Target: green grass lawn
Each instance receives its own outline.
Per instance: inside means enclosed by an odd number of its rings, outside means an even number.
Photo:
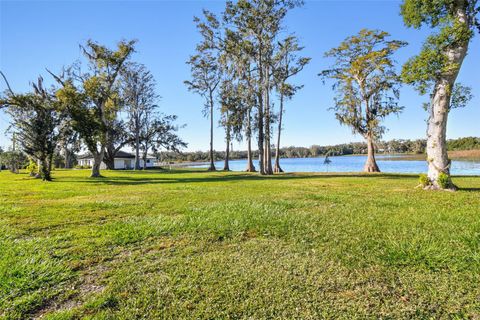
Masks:
[[[239,173],[213,173],[189,171],[163,172],[104,172],[107,178],[89,179],[87,170],[56,171],[52,183],[31,179],[25,174],[15,175],[4,171],[0,173],[0,319],[24,319],[41,317],[47,319],[273,319],[370,318],[480,318],[480,177],[458,177],[453,180],[462,189],[457,192],[431,192],[415,189],[419,177],[406,175],[286,174],[270,177]]]

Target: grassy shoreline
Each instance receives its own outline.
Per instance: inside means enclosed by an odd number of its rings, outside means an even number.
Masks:
[[[315,173],[285,174],[268,177],[245,173],[190,170],[133,172],[129,171],[105,171],[105,178],[89,179],[87,170],[56,170],[52,184],[32,179],[25,174],[14,175],[4,171],[0,175],[0,319],[22,319],[43,316],[43,319],[118,319],[147,318],[170,319],[255,318],[308,319],[331,318],[472,318],[480,316],[480,222],[478,218],[480,203],[480,177],[454,177],[460,192],[426,192],[415,188],[418,179],[417,175]]]

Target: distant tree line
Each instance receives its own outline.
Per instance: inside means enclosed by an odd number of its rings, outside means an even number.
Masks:
[[[365,142],[350,143],[327,146],[313,145],[309,147],[297,147],[293,146],[280,148],[279,151],[281,158],[301,158],[330,156],[353,155],[368,154],[368,144]],[[394,139],[389,141],[381,141],[375,144],[379,153],[386,154],[425,154],[426,150],[426,139],[418,139],[414,140],[404,139]],[[197,151],[195,152],[162,152],[157,154],[157,158],[163,161],[185,161],[189,162],[202,161],[209,161],[210,157],[210,152]],[[452,139],[447,141],[448,150],[452,151],[459,150],[469,150],[476,149],[480,150],[480,138],[476,137],[466,137],[464,138]],[[245,150],[243,151],[230,151],[229,159],[247,159],[249,153]],[[225,160],[225,155],[224,151],[214,151],[214,161]],[[258,156],[258,150],[251,151],[254,157]],[[277,153],[274,147],[273,152]]]

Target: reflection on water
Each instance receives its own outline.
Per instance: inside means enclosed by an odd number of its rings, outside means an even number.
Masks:
[[[325,157],[313,158],[299,158],[281,159],[281,167],[286,172],[362,172],[364,164],[366,160],[366,156],[340,156],[336,157],[329,157],[332,163],[324,164]],[[390,155],[388,160],[382,160],[385,156],[378,155],[377,162],[382,172],[393,173],[423,173],[427,171],[427,165],[426,161],[419,161],[401,160],[401,156],[394,160]],[[451,168],[451,173],[455,175],[480,175],[480,162],[470,161],[459,161],[453,160]],[[246,160],[233,160],[229,163],[231,171],[244,171],[246,166]],[[218,170],[223,168],[223,161],[219,161],[215,163]],[[208,167],[208,164],[203,163],[194,167]],[[258,161],[253,162],[258,170]]]

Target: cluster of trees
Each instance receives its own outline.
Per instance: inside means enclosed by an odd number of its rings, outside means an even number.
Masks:
[[[476,137],[464,137],[466,138],[453,139],[447,140],[447,144],[448,150],[476,150],[480,149],[480,138]]]
[[[7,168],[10,169],[11,172],[18,173],[19,169],[25,167],[28,161],[28,160],[24,153],[18,150],[17,150],[15,142],[9,150],[4,150],[0,147],[0,170]]]
[[[419,54],[408,60],[399,73],[394,58],[395,53],[408,43],[392,39],[386,31],[363,29],[324,54],[333,61],[331,67],[319,73],[323,81],[331,83],[336,94],[332,108],[339,122],[350,127],[353,132],[365,138],[368,157],[364,169],[367,173],[380,171],[375,160],[375,147],[380,148],[380,140],[386,129],[381,123],[387,116],[401,113],[403,106],[398,105],[401,83],[413,85],[422,95],[429,94],[430,102],[424,104],[428,117],[426,146],[429,187],[456,189],[450,178],[450,162],[448,158],[446,133],[448,114],[454,108],[464,107],[472,97],[471,90],[456,81],[471,40],[480,29],[478,0],[403,0],[401,12],[406,26],[419,29],[425,26],[432,30]],[[215,170],[213,141],[214,119],[219,109],[219,122],[225,131],[224,169],[229,170],[230,144],[233,139],[247,141],[247,171],[255,171],[252,158],[258,156],[260,174],[281,172],[279,157],[305,153],[280,147],[283,117],[285,105],[303,86],[291,83],[291,78],[303,70],[311,58],[301,56],[302,47],[296,35],[287,33],[284,24],[287,12],[303,4],[303,0],[229,0],[220,16],[204,9],[203,18],[193,18],[201,36],[195,52],[187,62],[191,68],[191,79],[185,82],[188,89],[204,97],[204,114],[210,118],[210,170]],[[21,150],[38,163],[40,176],[48,180],[55,150],[61,149],[67,165],[72,154],[83,145],[94,157],[92,177],[100,176],[100,162],[105,161],[110,168],[116,152],[128,144],[135,148],[137,170],[141,152],[144,158],[148,151],[162,148],[176,150],[186,144],[177,136],[176,116],[164,116],[157,111],[154,79],[145,67],[130,61],[135,41],[121,41],[115,51],[89,40],[82,48],[87,64],[86,72],[77,63],[58,74],[51,73],[57,86],[46,88],[41,77],[32,86],[32,91],[25,94],[15,94],[6,81],[8,89],[1,102],[13,119],[12,126],[16,132]],[[421,152],[425,146],[419,142],[407,149]],[[256,155],[252,149],[252,140],[256,136],[258,149]],[[331,151],[344,154],[346,149]],[[354,153],[361,147],[351,147]],[[325,151],[318,147],[316,153]],[[275,163],[271,162],[275,151]],[[119,115],[126,112],[125,119]],[[274,142],[274,129],[277,135]]]
[[[176,150],[187,145],[176,134],[178,128],[175,124],[176,116],[159,113],[157,104],[159,97],[155,91],[155,80],[145,66],[129,61],[134,51],[134,41],[122,41],[112,50],[93,41],[89,41],[81,47],[86,61],[86,67],[78,62],[62,70],[59,75],[47,70],[56,84],[46,87],[42,77],[32,84],[32,91],[20,94],[13,91],[3,73],[2,75],[7,87],[5,94],[0,98],[0,107],[5,108],[11,119],[11,130],[18,145],[17,150],[13,150],[10,167],[12,171],[17,172],[19,160],[16,154],[21,151],[37,164],[38,170],[37,176],[50,181],[55,153],[63,154],[64,167],[69,168],[74,154],[84,148],[93,156],[92,177],[100,177],[100,166],[103,161],[109,169],[114,169],[114,155],[123,147],[128,145],[134,148],[136,153],[135,169],[140,169],[139,163],[140,155],[146,160],[147,153],[161,149]]]
[[[434,31],[426,40],[421,52],[409,60],[398,74],[393,55],[401,48],[407,45],[405,41],[392,40],[386,31],[362,29],[358,34],[346,38],[339,46],[328,51],[325,56],[334,60],[332,66],[319,74],[323,80],[331,82],[336,95],[332,109],[340,123],[349,126],[355,134],[365,137],[368,157],[364,168],[365,172],[380,172],[374,157],[376,147],[386,129],[381,123],[388,115],[401,113],[404,107],[398,104],[401,84],[411,84],[422,94],[430,93],[430,102],[423,105],[429,113],[427,135],[428,183],[431,188],[456,188],[450,178],[450,161],[447,154],[446,131],[448,114],[451,109],[465,106],[472,96],[469,88],[455,82],[468,50],[468,46],[476,30],[480,30],[477,16],[480,11],[477,0],[404,0],[401,9],[405,25],[414,28],[429,27]],[[245,136],[248,142],[247,156],[248,160],[247,171],[253,171],[251,144],[252,132],[257,134],[259,165],[260,174],[271,174],[275,171],[281,171],[279,160],[281,155],[280,140],[284,102],[294,96],[295,92],[301,88],[288,82],[289,78],[300,72],[311,59],[297,56],[302,49],[294,35],[282,37],[283,21],[289,10],[302,5],[302,1],[288,0],[241,0],[228,2],[220,20],[212,12],[204,11],[204,19],[194,18],[203,40],[197,46],[196,54],[188,61],[192,70],[192,81],[185,81],[190,89],[202,95],[205,99],[206,114],[210,117],[210,170],[214,170],[213,129],[214,105],[220,104],[221,122],[226,132],[225,170],[228,170],[229,148],[231,138],[241,139]],[[272,133],[275,122],[278,126],[274,169],[272,165]],[[277,94],[278,111],[274,109],[273,91]],[[416,150],[420,150],[423,146],[417,145]],[[438,183],[439,178],[447,183]]]
[[[240,0],[238,1],[227,1],[225,9],[220,18],[211,12],[204,10],[203,17],[194,19],[202,38],[201,42],[197,45],[195,54],[190,57],[188,63],[191,67],[191,79],[185,82],[189,89],[201,95],[205,100],[205,115],[210,117],[210,169],[215,171],[213,141],[214,116],[217,104],[220,111],[220,123],[225,130],[226,144],[224,170],[229,170],[230,144],[232,139],[241,140],[245,138],[248,146],[246,171],[256,171],[253,164],[252,137],[255,133],[257,137],[259,164],[258,170],[262,174],[271,174],[282,171],[279,160],[280,154],[276,153],[275,164],[272,163],[272,126],[277,123],[277,150],[280,142],[283,115],[285,102],[292,98],[301,87],[290,83],[289,79],[300,72],[311,58],[298,56],[302,49],[296,36],[292,34],[285,34],[284,21],[288,11],[302,4],[299,0]]]

